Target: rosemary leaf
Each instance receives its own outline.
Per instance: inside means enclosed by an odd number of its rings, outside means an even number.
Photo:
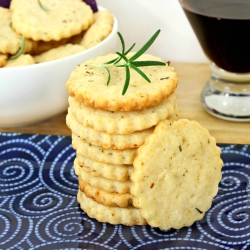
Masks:
[[[151,82],[150,80],[143,71],[142,71],[137,67],[134,65],[134,61],[133,63],[130,63],[130,67],[133,69],[143,77],[146,81]]]
[[[121,52],[116,52],[116,54],[118,54],[123,60],[124,58],[124,60],[127,64],[129,62],[129,58],[128,60],[125,55],[120,53]]]
[[[125,55],[126,55],[133,49],[136,44],[135,42],[125,53]]]
[[[152,44],[155,40],[159,34],[160,32],[160,30],[158,30],[148,41],[140,50],[133,55],[130,59],[132,61],[136,59],[142,55]]]
[[[125,43],[123,37],[120,32],[117,32],[118,36],[119,36],[122,48],[122,52],[124,55],[125,49]]]
[[[104,67],[100,67],[107,73],[108,79],[106,85],[109,85],[111,77],[110,74],[109,70],[106,70],[108,69]]]
[[[49,11],[49,9],[42,4],[40,0],[38,0],[38,3],[41,9],[45,11]]]
[[[167,64],[165,62],[157,61],[134,61],[133,64],[138,67],[149,66],[160,66],[162,65],[163,66]]]
[[[125,65],[126,73],[126,77],[123,90],[122,93],[123,96],[126,92],[128,88],[130,80],[130,70],[128,65]]]
[[[24,37],[22,37],[21,41],[21,45],[20,50],[16,53],[18,54],[16,54],[11,57],[6,59],[7,60],[12,60],[17,59],[22,53],[23,55],[24,48],[25,50],[25,45],[26,41]]]
[[[165,62],[159,61],[134,61],[138,58],[150,47],[160,33],[159,29],[144,45],[139,51],[135,53],[132,57],[128,58],[125,56],[134,48],[135,44],[135,42],[126,52],[125,49],[125,44],[124,40],[122,36],[119,32],[117,33],[120,39],[120,40],[122,47],[122,52],[117,52],[115,53],[119,56],[107,62],[99,65],[91,65],[93,66],[102,68],[108,75],[107,85],[109,84],[111,77],[108,67],[114,66],[117,67],[125,67],[125,80],[123,89],[122,94],[123,95],[125,94],[128,88],[130,81],[130,68],[134,69],[137,73],[141,75],[146,81],[150,82],[150,80],[143,71],[142,71],[137,67],[150,66],[165,66],[166,64]],[[125,60],[121,62],[122,59]]]

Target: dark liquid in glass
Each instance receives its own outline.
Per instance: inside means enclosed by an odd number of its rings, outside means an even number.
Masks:
[[[185,13],[205,53],[211,61],[212,61],[219,67],[230,72],[241,73],[250,73],[250,0],[183,0],[182,5]]]

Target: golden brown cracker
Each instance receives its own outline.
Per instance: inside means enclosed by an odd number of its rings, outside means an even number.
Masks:
[[[6,67],[4,68],[10,67],[25,66],[35,64],[35,60],[34,59],[31,55],[27,54],[23,54],[18,57],[19,58],[9,60],[7,61],[4,67]]]
[[[159,123],[152,134],[148,136],[144,144],[138,150],[138,154],[134,162],[134,171],[131,176],[132,184],[131,189],[131,193],[134,197],[134,206],[140,208],[141,215],[145,218],[149,225],[166,230],[170,228],[179,228],[192,225],[194,222],[203,218],[206,212],[211,206],[213,197],[218,193],[218,185],[221,179],[221,170],[223,163],[220,157],[220,148],[216,146],[216,142],[206,129],[200,126],[197,122],[182,119],[177,121],[171,122],[166,120]]]
[[[7,60],[6,62],[7,56],[8,55],[0,53],[0,67],[2,67],[6,64]]]
[[[110,54],[105,56],[100,56],[94,59],[90,60],[78,66],[72,73],[66,85],[70,96],[74,97],[85,105],[98,109],[113,111],[122,111],[143,110],[149,107],[157,105],[163,100],[168,98],[172,94],[173,94],[177,86],[178,79],[174,69],[166,64],[165,66],[151,66],[141,67],[141,70],[150,78],[151,83],[148,82],[134,70],[130,70],[130,84],[125,95],[122,94],[125,78],[125,71],[124,67],[117,67],[111,66],[108,68],[112,77],[108,86],[107,85],[108,76],[102,68],[95,66],[109,61],[117,57],[117,54]],[[137,59],[142,61],[149,60],[163,61],[160,58],[145,54]],[[131,53],[126,56],[130,57],[134,54]]]
[[[100,222],[106,222],[112,224],[122,224],[127,226],[140,225],[146,225],[146,221],[144,220],[140,214],[139,210],[135,208],[127,208],[111,207],[103,205],[98,203],[92,199],[87,197],[84,193],[79,190],[77,196],[77,200],[80,205],[81,208],[86,212],[89,217],[94,218]]]
[[[114,18],[111,12],[107,10],[102,10],[95,13],[94,14],[94,22],[90,27],[84,34],[82,39],[80,43],[82,45],[86,48],[89,48],[94,46],[98,44],[106,38],[111,32],[113,27],[114,19]]]
[[[81,177],[78,178],[79,182],[79,187],[82,192],[84,192],[87,197],[92,199],[99,203],[100,204],[111,207],[120,207],[125,208],[132,207],[133,205],[133,198],[130,193],[123,194],[115,193],[111,193],[95,187],[91,186],[91,185],[84,182]]]
[[[147,136],[153,131],[153,128],[146,129],[141,131],[137,131],[133,133],[129,134],[121,135],[123,134],[110,134],[105,132],[97,131],[94,129],[88,126],[86,126],[78,122],[75,117],[72,113],[70,109],[69,109],[66,117],[66,121],[67,125],[75,135],[76,135],[90,143],[100,147],[114,149],[119,149],[136,148],[143,144],[146,137]]]
[[[84,171],[89,173],[94,176],[98,176],[106,178],[121,181],[126,181],[130,179],[131,174],[133,170],[133,165],[119,165],[111,164],[95,161],[81,155],[77,155],[78,163]]]
[[[89,107],[78,101],[74,97],[69,97],[69,113],[74,114],[78,122],[85,126],[91,127],[97,131],[102,131],[111,134],[129,134],[151,128],[157,124],[160,120],[169,119],[176,119],[176,115],[178,115],[178,109],[176,101],[176,95],[172,94],[169,98],[164,100],[157,105],[146,109],[141,111],[137,110],[126,112],[120,111],[114,112],[105,110],[101,110]]]
[[[119,193],[121,194],[130,193],[131,180],[123,181],[113,180],[98,176],[91,175],[90,173],[84,171],[84,169],[79,166],[77,157],[74,161],[74,167],[76,175],[81,178],[84,182],[92,186],[110,193]]]
[[[11,14],[10,10],[2,7],[0,7],[0,31],[1,29],[0,36],[0,53],[7,54],[16,54],[18,51],[21,45],[21,40],[22,40],[21,36],[16,33],[12,28],[11,21]]]
[[[66,57],[83,51],[86,49],[83,46],[75,44],[66,44],[55,48],[51,49],[48,51],[42,53],[42,54],[34,56],[36,63],[41,63],[58,59]]]
[[[11,3],[10,8],[12,12],[12,26],[15,31],[26,38],[36,41],[40,40],[47,41],[53,40],[58,41],[64,38],[72,37],[72,36],[80,33],[88,28],[94,21],[93,16],[93,12],[89,5],[82,1],[76,0],[64,0],[62,5],[62,2],[57,0],[42,0],[41,2],[44,7],[48,9],[47,11],[42,8],[39,4],[39,1],[19,0],[12,0]]]
[[[105,149],[101,147],[93,145],[73,134],[72,135],[72,145],[75,150],[76,150],[77,154],[82,155],[93,160],[106,163],[112,164],[116,164],[120,165],[125,164],[129,165],[133,164],[134,159],[136,155],[137,149],[125,149],[121,150]]]

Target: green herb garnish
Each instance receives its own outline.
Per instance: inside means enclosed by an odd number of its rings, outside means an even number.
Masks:
[[[144,72],[139,69],[138,67],[149,66],[165,66],[166,64],[165,62],[159,61],[134,61],[138,58],[151,46],[161,31],[159,29],[142,47],[139,51],[135,53],[132,57],[128,58],[126,56],[133,48],[135,46],[135,42],[126,52],[125,49],[125,44],[124,40],[122,36],[119,32],[117,33],[120,39],[120,40],[122,47],[122,52],[117,52],[115,53],[119,56],[118,57],[108,62],[101,64],[97,64],[91,66],[101,67],[107,74],[108,76],[107,85],[109,84],[111,77],[108,67],[114,66],[117,67],[125,67],[125,72],[126,72],[124,85],[122,93],[123,96],[125,94],[128,88],[130,81],[130,71],[131,67],[134,70],[143,77],[146,81],[150,82],[150,79],[146,76]],[[121,61],[122,58],[125,61]]]
[[[49,9],[42,4],[40,0],[38,0],[39,5],[41,8],[42,9],[45,11],[49,11]]]
[[[25,45],[26,41],[24,37],[22,37],[21,41],[21,45],[20,50],[16,53],[18,54],[16,54],[11,57],[6,59],[7,60],[12,60],[16,59],[22,54],[23,54],[25,47]]]

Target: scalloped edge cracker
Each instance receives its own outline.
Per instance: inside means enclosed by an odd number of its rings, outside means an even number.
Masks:
[[[100,222],[105,222],[116,225],[117,224],[122,224],[127,226],[140,225],[145,225],[147,224],[140,214],[139,210],[135,208],[127,208],[111,207],[100,204],[90,198],[86,197],[84,193],[79,190],[77,196],[77,200],[80,205],[81,209],[82,209],[86,212],[88,216],[95,219]]]
[[[162,100],[166,99],[175,92],[178,82],[178,77],[173,68],[167,65],[163,66],[157,66],[141,67],[140,69],[149,77],[151,81],[150,83],[143,78],[136,71],[132,70],[130,72],[130,84],[125,95],[122,94],[125,78],[125,71],[124,67],[109,67],[111,77],[109,85],[107,87],[107,75],[102,68],[93,66],[106,62],[118,57],[116,54],[108,54],[110,55],[96,57],[95,59],[89,60],[79,66],[72,72],[70,77],[66,84],[67,89],[70,95],[86,105],[98,109],[113,111],[122,111],[143,110],[149,107],[159,104]],[[162,59],[146,54],[142,54],[137,60],[145,61],[152,60],[162,61]],[[127,58],[131,57],[134,53],[128,53]]]
[[[178,229],[187,226],[191,226],[195,221],[200,220],[204,217],[206,211],[211,207],[212,201],[218,190],[218,185],[222,176],[221,170],[223,163],[220,157],[221,150],[216,145],[215,139],[209,134],[208,130],[200,126],[197,122],[183,119],[173,122],[166,120],[158,123],[152,135],[148,136],[144,144],[138,150],[138,154],[134,162],[134,171],[131,176],[132,184],[131,189],[131,193],[134,197],[134,206],[140,209],[142,217],[145,218],[149,225],[166,230],[173,228]]]

